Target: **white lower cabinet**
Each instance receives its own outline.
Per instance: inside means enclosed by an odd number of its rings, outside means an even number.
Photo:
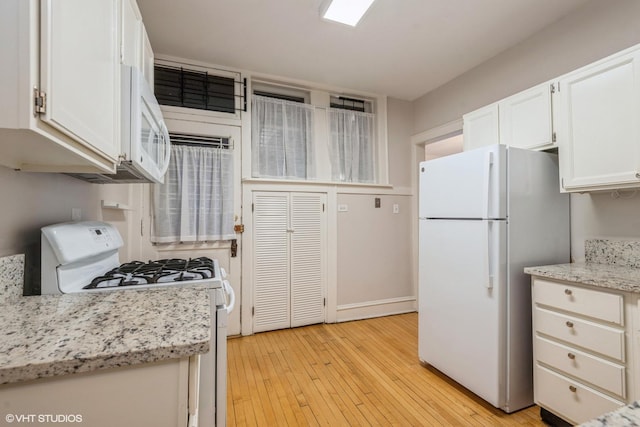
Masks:
[[[634,398],[636,394],[630,385],[633,371],[633,346],[630,337],[633,333],[633,308],[629,309],[634,297],[627,293],[535,277],[532,281],[534,370],[534,395],[535,403],[571,423],[581,423],[618,408]]]
[[[189,357],[75,374],[64,375],[10,384],[0,385],[0,405],[5,415],[12,414],[16,423],[24,422],[43,425],[83,425],[95,427],[129,426],[148,427],[194,427],[198,425],[197,411],[200,355]]]
[[[253,263],[253,332],[257,332],[325,322],[326,264],[326,194],[322,193],[253,191],[253,247],[252,251]]]

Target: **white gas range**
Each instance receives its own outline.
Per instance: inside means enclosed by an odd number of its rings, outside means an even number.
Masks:
[[[215,259],[200,257],[192,259],[167,259],[145,262],[136,261],[120,264],[118,253],[124,242],[117,229],[109,223],[94,221],[86,221],[50,225],[41,229],[41,294],[52,294],[156,289],[171,286],[202,286],[209,289],[211,306],[211,351],[201,357],[200,372],[200,391],[196,419],[199,425],[214,426],[224,426],[226,422],[226,406],[227,328],[228,316],[235,304],[235,296],[232,288],[226,278],[226,274]]]

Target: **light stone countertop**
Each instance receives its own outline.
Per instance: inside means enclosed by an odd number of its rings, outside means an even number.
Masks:
[[[209,350],[210,332],[210,315],[209,292],[202,288],[169,287],[161,289],[116,291],[58,295],[19,297],[0,302],[0,384],[144,363],[205,353]]]
[[[535,276],[590,285],[596,287],[604,288],[622,291],[640,293],[640,268],[634,268],[625,266],[593,263],[573,263],[569,264],[563,264],[532,267],[528,267],[524,269],[525,273]]]
[[[582,424],[580,424],[580,427],[621,427],[636,426],[640,425],[640,404],[637,400],[632,403],[620,408],[617,410],[603,415],[597,418]]]

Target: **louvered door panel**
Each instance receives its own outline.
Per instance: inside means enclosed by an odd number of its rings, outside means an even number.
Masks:
[[[325,215],[323,207],[326,198],[325,194],[307,193],[291,193],[291,227],[292,231],[290,235],[291,243],[291,326],[293,327],[317,323],[323,323],[325,319],[324,301],[325,259],[323,252],[326,246],[325,241]]]
[[[254,284],[254,332],[286,328],[290,327],[290,289],[289,262],[290,258],[288,229],[289,193],[255,192],[253,196],[254,210],[253,226],[254,248],[253,258],[254,262],[253,270]]]

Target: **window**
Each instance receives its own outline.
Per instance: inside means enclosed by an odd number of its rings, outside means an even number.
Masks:
[[[376,179],[375,163],[376,161],[375,114],[340,108],[329,108],[329,121],[330,133],[329,148],[331,167],[331,176],[333,181],[346,182],[375,183]]]
[[[230,113],[236,113],[236,81],[232,78],[213,75],[206,72],[189,70],[182,68],[156,65],[154,69],[154,92],[159,104],[173,106]]]
[[[372,102],[365,100],[357,99],[348,97],[338,96],[330,96],[330,107],[333,108],[370,113],[373,112]]]
[[[314,123],[313,122],[314,108],[310,105],[292,100],[254,94],[252,100],[252,176],[267,178],[309,179],[314,177],[315,166],[312,154],[314,149],[313,144]]]
[[[228,138],[213,138],[188,135],[171,134],[172,148],[170,164],[163,184],[155,184],[153,198],[153,230],[152,241],[158,243],[196,242],[220,240],[227,240],[235,238],[233,227],[233,151]]]

